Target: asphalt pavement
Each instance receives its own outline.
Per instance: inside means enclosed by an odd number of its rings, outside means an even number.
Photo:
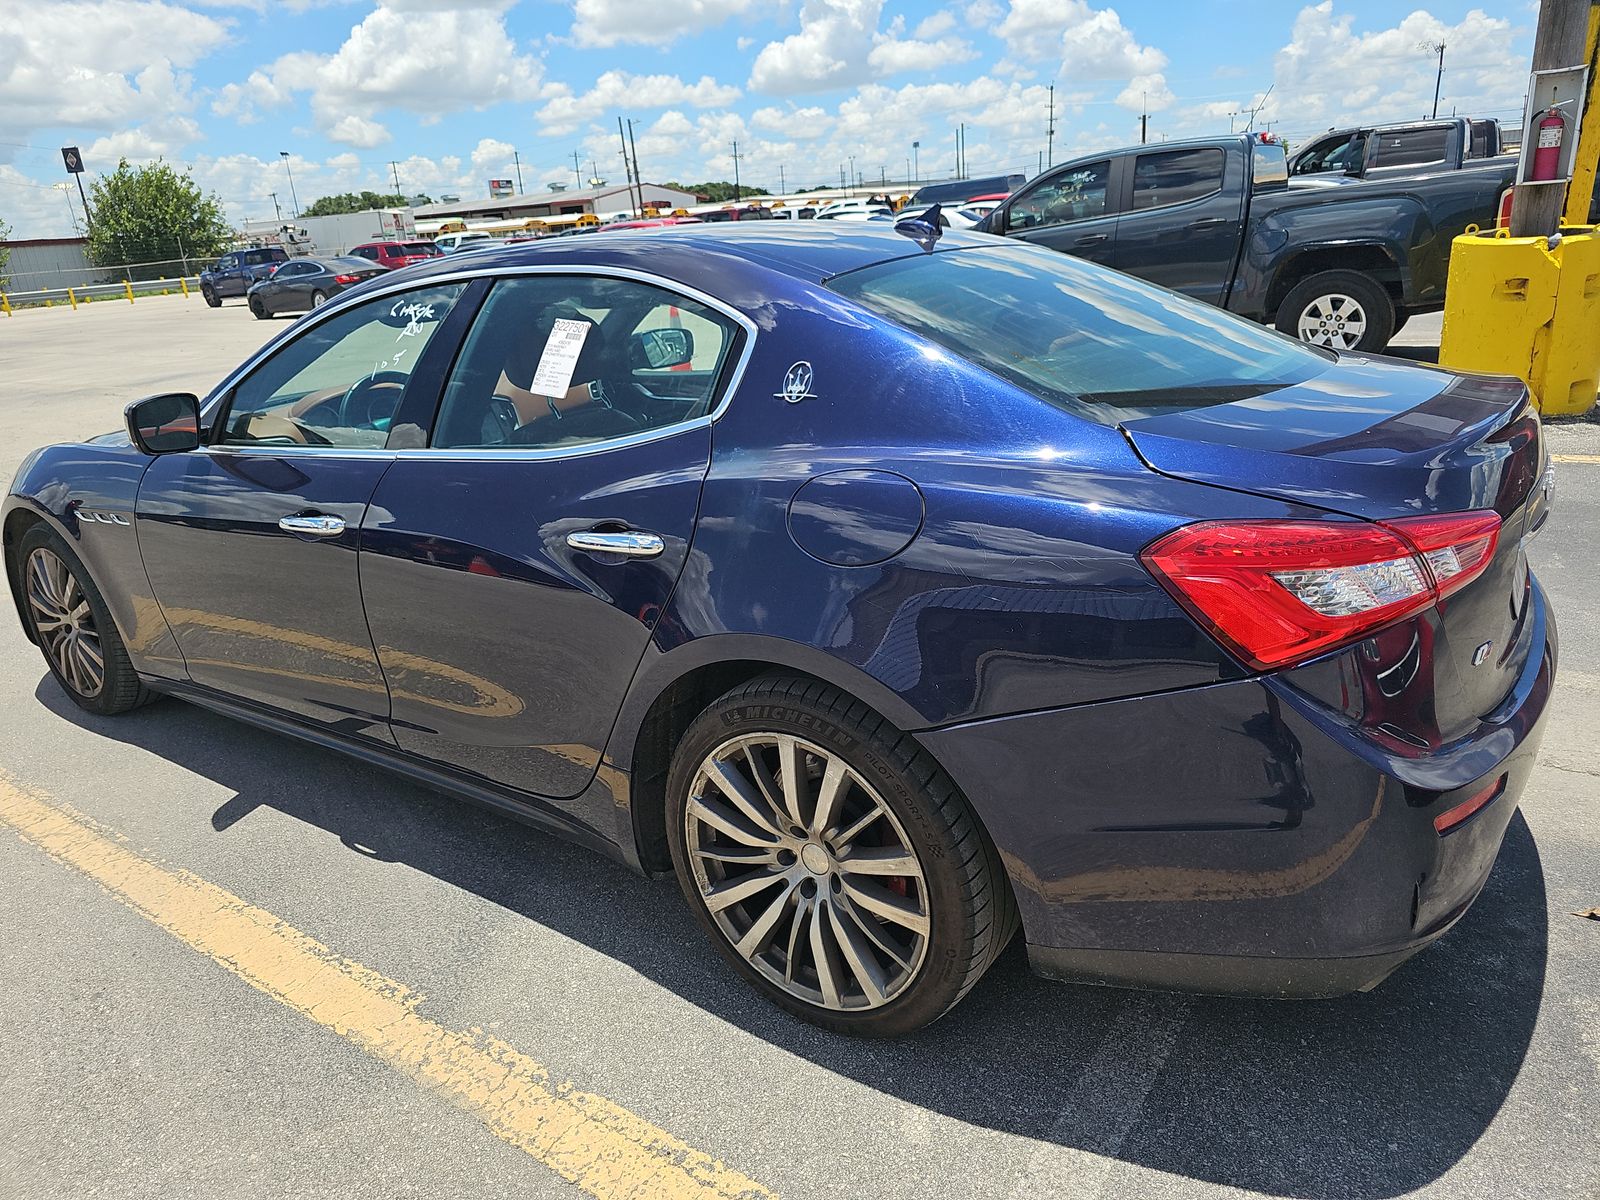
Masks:
[[[117,719],[90,718],[65,700],[12,619],[0,627],[0,1197],[569,1196],[705,1195],[812,1197],[1288,1197],[1585,1198],[1600,1197],[1600,922],[1574,915],[1600,905],[1600,641],[1594,622],[1600,548],[1600,424],[1552,425],[1558,468],[1557,511],[1529,553],[1554,603],[1563,639],[1555,710],[1535,775],[1485,894],[1456,929],[1370,994],[1323,1002],[1257,1002],[1126,992],[1037,981],[1015,946],[955,1012],[917,1037],[886,1045],[823,1035],[766,1005],[727,971],[667,881],[645,881],[594,855],[346,759],[169,700]],[[7,479],[30,447],[116,427],[126,398],[174,387],[200,391],[285,322],[257,323],[242,307],[169,299],[0,316],[0,476]],[[1403,335],[1425,357],[1428,327],[1417,321]]]

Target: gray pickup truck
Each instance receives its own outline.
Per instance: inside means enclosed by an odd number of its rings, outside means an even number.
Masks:
[[[1469,225],[1492,226],[1499,196],[1512,182],[1516,163],[1502,158],[1454,171],[1326,186],[1291,183],[1284,146],[1255,134],[1138,146],[1068,162],[1031,181],[993,211],[980,228],[1097,261],[1282,330],[1309,342],[1337,349],[1381,350],[1409,315],[1442,308],[1451,240]]]
[[[1428,121],[1332,129],[1305,144],[1288,158],[1292,177],[1335,181],[1341,176],[1371,179],[1455,170],[1515,152],[1506,146],[1498,120],[1460,117]]]

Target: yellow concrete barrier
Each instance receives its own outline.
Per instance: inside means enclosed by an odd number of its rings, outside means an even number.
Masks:
[[[1600,236],[1590,227],[1567,229],[1552,244],[1543,237],[1512,238],[1503,230],[1465,233],[1453,241],[1439,359],[1441,365],[1453,370],[1513,375],[1526,381],[1545,415],[1580,414],[1595,406],[1600,375],[1600,269]]]
[[[130,304],[134,303],[134,298],[131,281],[125,281],[125,294],[127,299]]]
[[[0,311],[4,312],[6,316],[10,317],[13,313],[7,297],[3,292],[0,292]]]

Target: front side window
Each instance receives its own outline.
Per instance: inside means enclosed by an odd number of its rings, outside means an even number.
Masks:
[[[231,255],[227,255],[218,260],[214,270],[218,272],[225,272],[232,269],[237,265],[237,261],[235,257]]]
[[[1110,160],[1104,160],[1067,171],[1042,181],[1016,199],[1007,213],[1007,229],[1014,231],[1100,217],[1108,211],[1107,193],[1110,174]]]
[[[1239,401],[1310,379],[1327,370],[1333,357],[1216,308],[1063,254],[1032,246],[1014,244],[897,259],[835,277],[828,287],[1060,408],[1106,425],[1152,413]]]
[[[1295,174],[1311,174],[1343,170],[1344,165],[1351,150],[1352,140],[1346,133],[1316,143],[1297,160]]]
[[[437,448],[568,447],[660,430],[705,416],[712,410],[723,368],[742,333],[732,319],[702,303],[639,281],[588,276],[537,275],[503,279],[495,285],[474,323],[447,384],[432,444]]]
[[[1201,148],[1139,155],[1135,163],[1132,198],[1132,209],[1146,209],[1177,204],[1215,194],[1222,188],[1224,152],[1217,148]]]
[[[409,376],[465,286],[459,283],[424,288],[376,299],[344,311],[297,336],[235,386],[218,442],[225,445],[253,446],[383,448]]]

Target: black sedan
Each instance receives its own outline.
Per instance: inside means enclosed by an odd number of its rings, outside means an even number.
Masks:
[[[247,295],[248,306],[256,318],[265,320],[280,314],[310,311],[350,286],[385,272],[383,268],[372,262],[355,257],[306,257],[292,260],[282,265],[268,278],[252,286]]]

